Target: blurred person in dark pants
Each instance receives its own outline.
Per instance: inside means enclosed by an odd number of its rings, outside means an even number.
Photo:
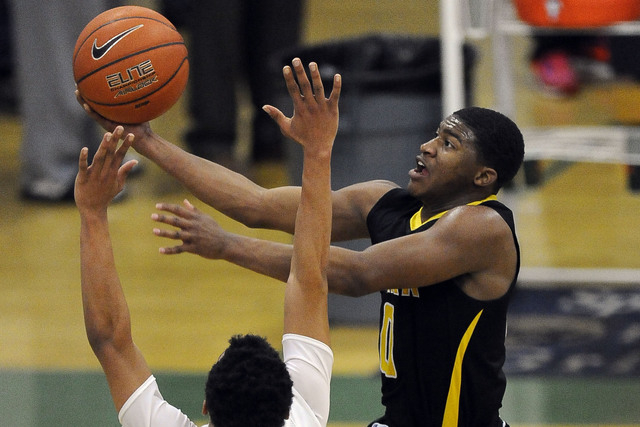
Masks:
[[[280,131],[267,115],[261,113],[260,109],[265,104],[273,101],[277,84],[268,80],[272,78],[265,70],[265,66],[276,52],[297,45],[301,37],[301,26],[304,6],[302,0],[237,0],[233,1],[189,0],[186,4],[182,1],[164,0],[163,12],[178,26],[185,25],[189,34],[190,79],[189,108],[192,124],[186,136],[187,149],[196,155],[225,165],[233,169],[242,168],[234,153],[237,140],[238,100],[239,89],[244,85],[249,89],[252,108],[251,160],[256,162],[281,160],[284,154]]]
[[[119,4],[113,0],[10,0],[8,4],[13,31],[12,36],[15,57],[14,61],[22,126],[20,192],[23,199],[50,202],[73,201],[74,182],[78,167],[77,152],[90,141],[98,141],[88,149],[91,157],[97,149],[99,141],[97,127],[78,106],[74,94],[75,86],[72,69],[72,57],[77,37],[88,22],[100,13]]]

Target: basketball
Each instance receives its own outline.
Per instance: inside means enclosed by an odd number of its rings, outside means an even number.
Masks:
[[[158,117],[170,109],[180,98],[186,86],[189,72],[188,54],[183,38],[169,20],[159,13],[148,8],[136,6],[122,6],[105,11],[89,22],[78,37],[73,54],[73,74],[79,93],[93,110],[107,119],[124,124],[135,124],[145,122]]]

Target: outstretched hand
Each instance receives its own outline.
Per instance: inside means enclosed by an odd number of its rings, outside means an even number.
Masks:
[[[131,160],[122,165],[124,157],[134,140],[134,135],[129,133],[125,137],[123,126],[117,126],[112,133],[108,132],[104,134],[102,141],[90,165],[88,165],[88,148],[84,147],[80,152],[79,163],[79,170],[75,182],[74,195],[76,204],[80,210],[104,210],[111,201],[124,187],[127,176],[136,164],[138,160]],[[120,140],[124,141],[118,146]]]
[[[171,255],[186,252],[195,254],[210,259],[220,259],[227,234],[214,219],[200,211],[187,200],[185,199],[182,206],[174,204],[160,203],[156,204],[157,209],[168,213],[153,213],[151,219],[177,228],[173,230],[154,228],[153,231],[156,236],[182,241],[182,244],[171,247],[160,247],[160,253]]]
[[[283,73],[287,88],[294,105],[294,112],[291,118],[286,117],[278,108],[267,104],[263,108],[279,126],[282,133],[300,144],[306,149],[313,149],[321,151],[331,150],[337,132],[339,119],[338,106],[342,83],[340,74],[336,74],[333,79],[333,86],[330,96],[326,98],[322,81],[317,64],[313,61],[309,65],[309,70],[311,77],[311,84],[299,57],[292,61],[293,70],[288,66],[283,67]]]

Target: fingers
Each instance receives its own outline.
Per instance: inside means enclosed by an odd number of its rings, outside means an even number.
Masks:
[[[287,130],[290,119],[286,117],[282,111],[275,107],[270,105],[266,105],[261,108],[271,117],[271,118],[279,127],[284,136],[288,136]]]
[[[123,139],[124,128],[121,126],[117,126],[112,133],[108,132],[103,135],[102,141],[92,161],[91,168],[103,171],[113,167],[123,168],[118,172],[126,176],[137,163],[137,161],[131,161],[124,165],[122,163],[127,152],[133,143],[134,139],[134,134],[129,134]],[[122,138],[123,142],[119,147],[118,144]]]
[[[309,81],[303,65],[299,58],[294,58],[292,61],[292,66],[285,66],[283,69],[283,73],[288,91],[290,96],[294,102],[294,107],[302,101],[314,99],[314,91],[324,94],[322,87],[322,83],[315,63],[310,64],[310,69],[313,64],[317,78],[313,79],[314,83],[313,89]],[[319,81],[320,89],[316,88]]]
[[[294,58],[292,62],[293,72],[289,66],[284,67],[283,72],[290,96],[295,100],[299,99],[308,100],[315,100],[321,103],[325,98],[324,89],[321,77],[317,63],[312,62],[308,65],[312,83],[310,83],[303,64],[299,58]]]
[[[294,101],[294,105],[301,100],[306,101],[314,100],[318,103],[322,103],[326,101],[325,92],[319,68],[316,62],[310,62],[308,67],[311,78],[311,84],[310,82],[300,58],[294,58],[292,62],[293,71],[290,66],[283,67],[283,73],[288,91]],[[328,100],[331,104],[337,104],[340,96],[342,85],[342,79],[340,74],[334,75],[332,91]],[[279,115],[272,109],[264,110],[275,120]]]
[[[288,92],[291,98],[294,102],[294,107],[300,100],[301,96],[301,92],[292,70],[290,66],[285,66],[283,69],[283,74]]]
[[[159,252],[162,254],[167,255],[171,255],[180,254],[184,252],[186,252],[183,247],[183,245],[179,245],[181,246],[167,247],[163,247],[159,248]]]
[[[86,110],[85,105],[87,105],[86,103],[80,94],[79,90],[77,88],[74,92],[77,101],[82,107],[82,108]]]
[[[342,85],[342,78],[340,74],[336,74],[334,75],[332,91],[329,98],[329,102],[334,105],[338,103],[340,97]]]
[[[190,233],[185,230],[189,225],[188,221],[178,216],[155,213],[151,215],[152,220],[176,227],[177,229],[168,230],[157,228],[153,228],[154,235],[161,237],[182,241],[184,244],[171,247],[163,247],[159,248],[159,253],[167,255],[179,254],[187,251],[186,246],[190,240]],[[183,202],[186,207],[182,207],[178,205],[160,203],[156,204],[156,208],[162,210],[171,212],[177,215],[184,214],[190,211],[194,211],[195,207],[185,199]]]
[[[183,202],[183,203],[187,209],[192,211],[196,211],[196,209],[194,205],[192,204],[191,203],[188,199],[184,199]]]
[[[280,116],[284,117],[284,114],[278,108],[271,105],[265,105],[261,108],[275,121],[278,122],[278,120]]]
[[[188,239],[187,238],[185,234],[180,230],[168,230],[156,228],[153,228],[153,232],[155,236],[167,238],[175,240],[180,240],[184,241]]]
[[[305,99],[313,99],[314,94],[303,65],[301,60],[299,58],[295,58],[292,62],[293,68],[297,79],[300,92]]]
[[[181,228],[186,228],[187,224],[185,220],[177,216],[171,215],[167,215],[159,213],[152,213],[151,219],[156,222],[165,224],[170,225],[174,227]],[[166,235],[162,237],[167,237]]]
[[[193,218],[194,213],[198,210],[186,200],[182,203],[189,204],[186,208],[176,204],[164,203],[157,203],[155,206],[157,210],[168,212],[173,214],[182,218],[189,219]]]
[[[76,99],[77,101],[87,114],[90,117],[106,130],[114,129],[116,123],[102,116],[92,109],[88,103],[82,97],[79,91],[76,88],[75,93]]]
[[[96,153],[95,154],[91,166],[92,169],[97,169],[102,170],[106,160],[107,154],[109,151],[109,146],[112,139],[112,134],[108,132],[105,133]]]
[[[84,146],[81,150],[79,157],[79,163],[78,167],[79,173],[78,172],[78,177],[83,183],[86,179],[86,177],[88,166],[88,148]]]
[[[118,141],[122,138],[122,144],[116,149],[115,156],[115,160],[119,166],[121,165],[129,149],[132,145],[134,141],[134,135],[130,133],[123,137],[124,129],[122,126],[117,126],[114,132],[113,138],[115,139],[114,144],[117,148]],[[132,164],[131,168],[134,166]]]
[[[79,170],[82,171],[86,171],[86,170],[88,166],[88,147],[83,147],[81,150],[79,157]]]
[[[158,251],[162,254],[170,255],[184,253],[182,252],[187,252],[185,244],[188,242],[188,237],[184,236],[181,230],[166,230],[155,228],[153,230],[154,235],[161,237],[177,240],[181,240],[183,244],[170,247],[160,247]]]
[[[88,115],[94,119],[98,119],[103,118],[95,112],[82,97],[78,89],[76,89],[75,92],[76,100],[85,111]]]
[[[119,176],[119,180],[124,183],[131,172],[138,163],[138,160],[132,159],[134,160],[130,160],[121,166],[118,172]]]
[[[313,91],[315,98],[315,102],[325,102],[325,94],[323,85],[320,73],[317,65],[314,61],[309,64],[309,68],[312,80],[313,86]]]
[[[157,236],[170,238],[177,240],[186,240],[183,238],[189,234],[187,230],[191,225],[190,221],[198,212],[196,208],[186,199],[183,201],[185,207],[176,204],[156,203],[156,209],[170,213],[174,215],[169,215],[161,213],[154,213],[151,215],[151,219],[156,222],[169,225],[179,229],[180,230],[163,230],[155,228],[153,231]]]

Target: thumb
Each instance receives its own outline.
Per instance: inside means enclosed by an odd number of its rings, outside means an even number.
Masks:
[[[285,132],[285,127],[287,127],[289,121],[282,111],[275,107],[270,105],[264,105],[262,108],[278,125],[283,133]]]
[[[130,160],[127,162],[119,168],[118,173],[118,177],[120,182],[124,183],[132,170],[138,163],[138,161],[136,160]]]

